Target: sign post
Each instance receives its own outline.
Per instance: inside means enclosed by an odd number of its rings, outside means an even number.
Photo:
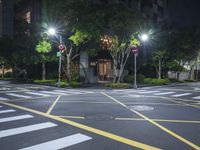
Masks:
[[[134,79],[133,88],[137,89],[137,80],[136,82],[137,78],[137,67],[136,69],[137,65],[137,57],[139,50],[138,52],[138,47],[134,46],[132,46],[131,49],[134,55]]]

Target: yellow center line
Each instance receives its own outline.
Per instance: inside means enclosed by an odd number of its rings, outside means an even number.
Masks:
[[[200,124],[200,121],[185,120],[172,120],[158,119],[150,119],[157,122],[165,122],[180,123],[195,123]],[[131,121],[133,120],[134,121],[147,121],[149,120],[138,118],[115,118],[115,120]]]
[[[9,106],[26,111],[34,113],[45,117],[50,118],[63,123],[79,128],[96,134],[99,135],[103,136],[110,139],[123,143],[128,145],[131,146],[142,149],[147,150],[160,150],[160,148],[158,148],[145,144],[144,144],[140,142],[120,136],[114,134],[98,129],[82,124],[78,123],[77,122],[62,118],[55,116],[42,112],[32,109],[21,106],[14,104],[9,103],[1,101],[0,102],[0,103],[5,105]]]
[[[53,109],[58,101],[62,95],[59,95],[52,105],[50,107],[46,113],[49,114],[50,114]]]
[[[181,141],[195,149],[200,150],[200,147],[197,145],[191,142],[177,134],[163,126],[157,123],[151,119],[140,113],[134,110],[131,110],[133,112],[141,117],[145,119],[159,128],[171,135]],[[101,92],[102,94],[118,103],[126,108],[130,110],[126,105],[125,105],[116,99],[107,94],[103,92]]]

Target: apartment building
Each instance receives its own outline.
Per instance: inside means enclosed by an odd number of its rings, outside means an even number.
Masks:
[[[13,28],[14,24],[14,19],[13,21],[14,13],[14,0],[0,0],[0,37],[4,36],[8,37],[12,37],[14,32]]]

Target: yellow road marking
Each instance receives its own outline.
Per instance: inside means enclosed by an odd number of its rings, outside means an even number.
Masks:
[[[165,122],[180,123],[195,123],[200,124],[200,121],[196,121],[184,120],[172,120],[158,119],[150,119],[157,122]],[[134,121],[148,121],[146,119],[136,118],[115,118],[115,120],[120,120],[129,121],[133,120]]]
[[[135,113],[141,117],[145,119],[151,123],[158,127],[169,134],[178,139],[186,144],[187,144],[193,148],[197,149],[198,150],[200,149],[200,147],[197,145],[191,142],[177,134],[163,126],[157,123],[151,119],[140,113],[134,110],[131,110],[131,111]],[[103,92],[101,92],[102,94],[118,103],[126,108],[130,110],[128,107],[122,103],[118,101],[118,100]]]
[[[78,119],[85,119],[85,117],[79,116],[59,116],[55,115],[53,116],[65,118]]]
[[[50,114],[53,109],[58,101],[60,99],[61,95],[59,95],[52,105],[50,107],[46,113],[49,114]]]
[[[125,144],[142,149],[147,150],[160,150],[160,148],[158,148],[145,144],[144,144],[140,142],[123,137],[117,135],[101,130],[95,128],[82,124],[66,119],[55,116],[42,112],[32,109],[21,106],[14,104],[9,103],[1,101],[0,102],[0,103],[5,105],[9,106],[23,110],[37,114],[45,117],[53,119],[60,122],[65,123],[72,126],[88,131],[108,138]]]

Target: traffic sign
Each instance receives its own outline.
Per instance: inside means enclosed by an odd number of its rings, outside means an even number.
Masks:
[[[57,52],[57,57],[60,57],[61,56],[61,52]]]
[[[62,43],[60,43],[58,47],[61,52],[64,52],[65,48],[65,45]]]
[[[138,47],[134,46],[133,47],[132,45],[131,50],[134,54],[137,54],[139,51]]]

